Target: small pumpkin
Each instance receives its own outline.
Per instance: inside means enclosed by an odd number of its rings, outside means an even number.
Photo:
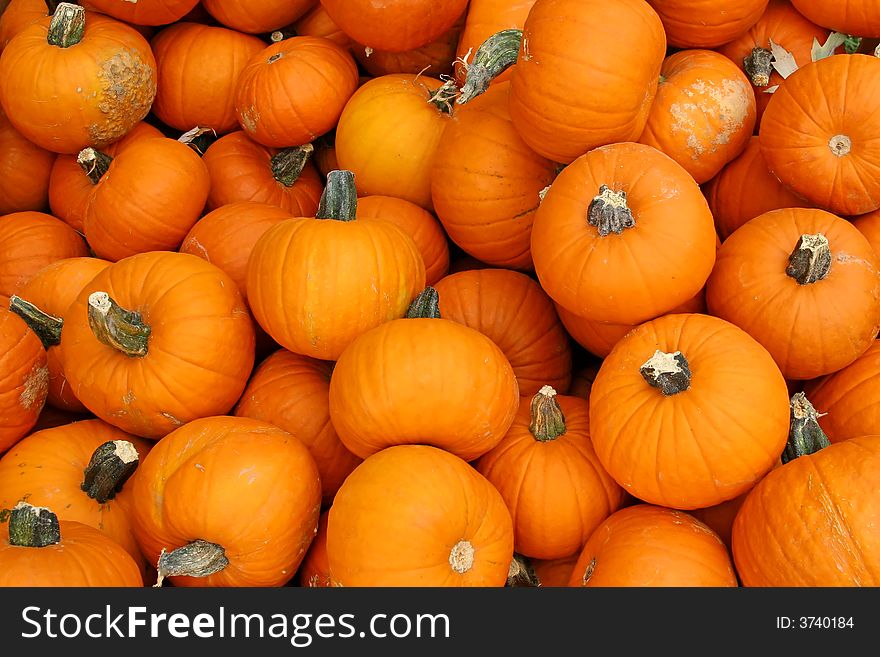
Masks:
[[[327,530],[329,514],[329,508],[320,514],[317,531],[300,565],[296,578],[297,583],[300,587],[319,588],[334,586],[330,576],[329,565],[327,554]]]
[[[875,4],[870,0],[791,0],[794,7],[806,17],[817,24],[843,33],[865,37],[880,37],[880,17],[877,13]]]
[[[200,4],[214,18],[221,24],[230,29],[250,34],[259,34],[268,33],[286,26],[298,19],[316,4],[316,0],[262,0],[256,4],[251,0],[202,0]]]
[[[48,392],[48,369],[46,352],[36,335],[21,318],[4,307],[0,307],[0,370],[3,374],[0,384],[0,416],[3,420],[0,430],[0,454],[22,439],[35,425],[45,404]]]
[[[0,53],[4,48],[9,40],[29,24],[39,21],[52,13],[54,8],[51,6],[58,3],[48,2],[44,0],[5,0],[0,6],[4,8],[0,12]]]
[[[0,108],[0,215],[23,211],[43,211],[48,209],[50,175],[57,155],[34,144],[24,137],[14,128]]]
[[[198,4],[198,0],[139,0],[135,3],[128,0],[84,0],[80,3],[85,8],[111,16],[117,20],[138,25],[153,26],[165,25],[181,20]]]
[[[694,48],[713,48],[724,44],[740,36],[759,20],[767,6],[769,0],[715,0],[708,2],[701,0],[647,0],[660,16],[670,45],[679,49]]]

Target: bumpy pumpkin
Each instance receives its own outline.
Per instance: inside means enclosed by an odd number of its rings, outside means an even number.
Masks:
[[[34,426],[45,404],[48,392],[48,370],[46,353],[39,339],[22,319],[4,307],[0,307],[0,370],[3,374],[0,384],[0,417],[4,418],[0,430],[0,453],[4,452],[28,433]]]

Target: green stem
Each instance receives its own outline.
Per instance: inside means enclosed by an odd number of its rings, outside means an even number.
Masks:
[[[137,450],[131,442],[124,440],[103,442],[93,453],[89,463],[84,471],[84,478],[80,488],[91,498],[102,504],[111,499],[120,491],[125,483],[138,467],[139,457]]]
[[[81,150],[77,156],[77,162],[94,186],[97,185],[100,180],[109,169],[113,159],[112,157],[91,147]]]
[[[61,539],[59,522],[57,517],[50,509],[34,506],[22,501],[13,508],[9,516],[9,544],[13,546],[38,548],[59,543]]]
[[[648,384],[659,389],[666,396],[671,396],[688,390],[690,386],[691,374],[688,361],[680,351],[668,353],[657,349],[653,356],[641,366],[640,373]]]
[[[99,291],[91,294],[88,300],[88,319],[90,327],[99,341],[129,356],[140,357],[147,355],[149,337],[151,330],[143,321],[140,313],[123,309],[105,292]]]
[[[832,262],[830,247],[828,240],[823,234],[802,234],[789,258],[789,263],[786,269],[786,274],[801,285],[811,284],[823,279],[828,275]]]
[[[429,318],[440,319],[439,300],[439,295],[436,289],[431,286],[427,286],[411,303],[405,315],[406,318]]]
[[[357,195],[354,179],[354,173],[348,170],[334,170],[328,172],[326,184],[321,196],[316,214],[316,219],[330,219],[344,221],[351,221],[356,219]]]
[[[818,422],[819,414],[802,391],[793,395],[790,401],[790,429],[789,438],[781,458],[782,464],[802,456],[812,454],[830,445],[830,441]]]
[[[550,386],[544,385],[534,396],[531,401],[530,411],[531,415],[529,430],[536,440],[543,442],[553,440],[566,433],[565,419],[561,408],[558,403],[556,390]]]
[[[39,338],[46,349],[60,344],[63,319],[46,313],[33,304],[16,295],[11,295],[9,309],[23,319],[28,326]]]
[[[508,68],[517,62],[524,33],[519,29],[507,29],[497,32],[482,43],[474,54],[473,63],[463,62],[465,70],[465,81],[456,102],[460,104],[466,103],[487,90],[492,81]]]
[[[67,48],[76,45],[81,42],[85,29],[85,11],[82,7],[69,3],[63,2],[58,4],[52,15],[47,38],[49,45]]]
[[[155,586],[160,588],[165,577],[172,576],[206,577],[221,571],[229,564],[224,548],[220,545],[199,539],[197,539],[168,553],[163,547],[157,566],[158,577]]]
[[[310,142],[303,145],[284,149],[277,152],[271,159],[271,166],[274,179],[286,187],[291,187],[299,178],[309,158],[314,151],[314,147]]]

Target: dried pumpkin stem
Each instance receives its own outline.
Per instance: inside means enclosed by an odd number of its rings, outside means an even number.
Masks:
[[[91,147],[87,147],[78,153],[77,158],[77,162],[94,186],[97,185],[100,180],[108,170],[114,158]]]
[[[802,285],[811,284],[823,279],[828,275],[831,265],[831,253],[828,239],[822,234],[802,234],[789,258],[789,263],[786,269],[786,274]]]
[[[320,219],[331,219],[343,221],[351,221],[356,219],[357,195],[354,180],[354,173],[348,170],[337,170],[328,171],[326,184],[321,196],[315,218]]]
[[[117,440],[104,442],[93,453],[89,463],[84,471],[84,478],[80,488],[90,497],[101,503],[113,499],[134,472],[138,466],[139,458],[138,452],[132,443],[126,440]]]
[[[168,553],[163,547],[157,565],[158,578],[155,587],[161,587],[164,577],[173,576],[206,577],[221,571],[230,563],[221,545],[198,539]]]
[[[57,7],[53,13],[48,30],[47,40],[49,45],[65,48],[73,46],[81,42],[85,28],[85,10],[78,5],[62,2]]]
[[[151,331],[150,327],[143,322],[140,313],[123,309],[105,292],[99,291],[91,294],[88,299],[88,319],[90,327],[99,341],[122,352],[128,356],[137,357],[146,356],[148,349],[148,342]]]
[[[443,113],[450,114],[452,111],[453,102],[458,94],[458,89],[454,80],[447,80],[430,95],[429,101]]]
[[[523,37],[522,29],[507,29],[498,32],[491,36],[478,47],[471,63],[463,61],[465,72],[465,80],[456,102],[460,104],[466,103],[487,90],[493,80],[509,67],[516,63]]]
[[[427,286],[411,303],[405,315],[406,318],[431,318],[438,319],[441,317],[439,307],[439,295],[436,289],[431,286]]]
[[[666,397],[683,392],[689,389],[691,380],[691,373],[688,362],[684,355],[679,351],[672,353],[656,350],[653,356],[641,366],[640,373],[648,384],[659,389]]]
[[[310,142],[303,145],[279,150],[271,159],[271,167],[274,179],[286,187],[291,187],[299,178],[309,158],[314,151],[314,147]]]
[[[511,562],[505,587],[540,587],[540,581],[535,572],[528,558],[515,553]]]
[[[543,442],[553,440],[566,433],[566,429],[564,415],[558,402],[556,389],[545,385],[532,398],[530,408],[530,421],[529,430],[536,440]]]
[[[635,226],[634,216],[628,206],[625,190],[615,191],[603,183],[599,190],[599,194],[592,199],[587,211],[587,220],[590,225],[596,227],[600,236],[604,237],[611,233],[620,234],[626,229]]]
[[[830,441],[818,422],[820,415],[802,391],[791,396],[790,405],[790,428],[789,437],[781,458],[782,464],[802,456],[812,454],[830,445]]]
[[[770,50],[760,47],[755,47],[748,56],[743,59],[743,68],[754,87],[766,87],[769,83],[771,74],[773,70],[772,65],[773,55]]]
[[[841,157],[847,155],[852,151],[852,139],[848,136],[841,133],[830,138],[828,146],[834,156]]]
[[[200,156],[203,156],[208,147],[218,138],[217,132],[213,128],[207,127],[196,126],[181,135],[177,140],[189,147]]]
[[[62,319],[43,311],[33,304],[14,294],[10,299],[9,309],[23,319],[28,326],[40,339],[45,349],[60,344],[63,323]]]
[[[22,501],[17,504],[10,512],[8,525],[9,539],[9,544],[14,546],[40,548],[59,543],[61,539],[59,522],[57,516],[47,508],[34,506]]]
[[[464,574],[473,568],[475,551],[473,546],[468,540],[461,540],[452,547],[448,560],[452,570],[459,574]]]

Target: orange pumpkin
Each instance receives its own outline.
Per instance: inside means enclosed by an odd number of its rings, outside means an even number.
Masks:
[[[769,0],[668,0],[648,0],[662,20],[669,44],[677,48],[712,48],[726,43],[740,36],[759,20],[767,6]]]
[[[329,509],[320,514],[317,531],[300,565],[296,578],[297,583],[300,587],[317,588],[334,586],[330,577],[329,564],[327,554],[327,530],[329,514]]]
[[[85,0],[80,3],[85,8],[95,10],[124,22],[138,25],[155,26],[173,23],[183,18],[198,4],[198,0],[139,0],[135,3],[128,0]]]
[[[7,0],[0,4],[3,8],[0,12],[0,53],[4,49],[9,40],[29,24],[39,21],[50,14],[46,0]]]
[[[315,5],[317,0],[262,0],[258,3],[248,0],[202,0],[201,4],[207,12],[221,24],[231,29],[250,34],[258,34],[267,33],[285,26],[295,21]]]
[[[48,392],[48,370],[46,353],[39,339],[22,319],[4,307],[0,307],[0,370],[3,374],[0,384],[0,416],[3,420],[0,430],[0,455],[27,434],[34,426],[45,404]]]
[[[293,31],[298,35],[328,38],[344,48],[350,47],[353,43],[350,37],[339,28],[326,11],[320,2],[316,2],[315,5],[293,23]],[[277,35],[273,33],[273,40],[277,36],[283,38],[283,33]]]
[[[795,8],[806,17],[817,24],[843,33],[865,37],[880,37],[880,15],[876,12],[877,8],[872,0],[791,0]]]
[[[50,175],[57,155],[30,142],[15,129],[0,108],[0,215],[23,211],[42,211],[48,209]]]
[[[851,218],[853,224],[867,239],[877,253],[880,254],[880,208],[878,210]]]

